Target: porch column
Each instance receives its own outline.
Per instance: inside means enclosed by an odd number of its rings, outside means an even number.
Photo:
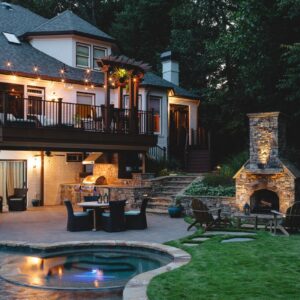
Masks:
[[[132,76],[130,76],[128,84],[129,86],[129,110],[130,116],[129,125],[130,133],[135,133],[135,113],[135,105],[134,88],[134,84]]]
[[[140,108],[139,107],[139,81],[138,77],[136,77],[133,79],[134,85],[134,119],[135,129],[134,127],[135,133],[138,133],[139,129],[141,127],[142,119],[143,121],[143,116],[141,115],[139,121],[139,109],[142,109]]]
[[[142,173],[146,173],[146,153],[142,153]]]
[[[43,206],[44,206],[44,172],[45,174],[44,165],[44,151],[41,151],[40,156],[41,154],[41,166],[40,183],[40,205]]]
[[[104,116],[101,117],[104,117],[104,125],[105,131],[109,131],[110,129],[110,92],[109,73],[109,68],[108,66],[104,66],[102,69],[103,72],[104,70],[104,76],[105,94],[105,109]]]
[[[118,88],[118,103],[119,109],[122,109],[123,107],[123,88],[124,87],[120,86]]]

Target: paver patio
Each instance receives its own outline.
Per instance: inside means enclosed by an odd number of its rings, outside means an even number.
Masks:
[[[159,215],[147,214],[148,229],[144,230],[130,230],[122,232],[110,233],[102,230],[98,231],[69,232],[66,230],[67,214],[64,206],[50,206],[48,207],[41,207],[33,208],[27,211],[21,212],[12,212],[0,214],[0,240],[22,241],[31,242],[45,242],[50,243],[54,242],[73,241],[104,240],[123,240],[142,241],[162,243],[183,237],[187,235],[187,225],[182,218],[174,219],[166,215]]]

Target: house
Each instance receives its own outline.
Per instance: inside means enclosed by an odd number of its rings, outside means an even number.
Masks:
[[[92,173],[96,178],[100,176],[107,184],[119,184],[125,180],[131,180],[133,172],[145,172],[146,153],[155,158],[171,155],[183,158],[185,150],[189,147],[200,145],[207,151],[207,137],[199,125],[198,109],[200,104],[199,96],[179,87],[179,67],[173,54],[169,52],[162,53],[163,79],[149,71],[149,65],[124,57],[113,55],[118,51],[115,39],[87,22],[68,10],[51,19],[46,19],[20,6],[6,3],[0,2],[0,173],[0,195],[5,198],[13,193],[14,188],[29,186],[28,199],[39,198],[44,205],[58,204],[59,200],[59,187],[61,183],[77,183],[87,174]],[[207,155],[203,160],[207,164]]]

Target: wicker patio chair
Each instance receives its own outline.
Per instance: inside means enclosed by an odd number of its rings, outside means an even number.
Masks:
[[[91,210],[86,211],[88,212],[75,212],[74,213],[72,204],[70,200],[65,200],[64,203],[67,209],[68,216],[67,225],[67,230],[70,231],[81,231],[92,230],[93,226],[93,211]]]
[[[149,198],[145,197],[146,198],[143,198],[140,210],[132,210],[125,212],[126,228],[129,229],[145,229],[147,228],[146,209]]]
[[[14,190],[14,194],[8,197],[7,201],[9,209],[9,211],[25,211],[27,208],[27,193],[28,189],[26,188],[15,188]]]
[[[101,218],[102,223],[102,227],[105,231],[112,232],[125,231],[126,229],[125,216],[124,212],[124,208],[126,204],[126,200],[121,200],[119,201],[110,201],[109,203],[109,207],[110,211],[102,213],[102,220]]]

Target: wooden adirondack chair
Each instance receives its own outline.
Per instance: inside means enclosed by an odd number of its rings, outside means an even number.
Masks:
[[[208,209],[206,205],[202,203],[199,199],[193,199],[192,202],[192,208],[195,220],[188,228],[187,230],[189,230],[194,226],[197,224],[200,224],[202,228],[204,224],[205,225],[204,230],[205,228],[205,231],[210,229],[214,227],[226,227],[228,223],[228,221],[226,218],[224,219],[221,218],[221,210],[220,208],[212,209]],[[217,212],[217,217],[215,217],[211,214],[214,212]]]
[[[277,211],[274,210],[270,211],[274,214],[274,218],[275,219],[270,222],[270,231],[274,231],[274,234],[276,234],[276,230],[278,229],[284,233],[285,235],[289,235],[288,231],[293,232],[297,231],[300,227],[300,201],[296,201],[292,206],[287,209],[286,214],[283,214]],[[281,220],[276,219],[278,216],[282,218]]]

